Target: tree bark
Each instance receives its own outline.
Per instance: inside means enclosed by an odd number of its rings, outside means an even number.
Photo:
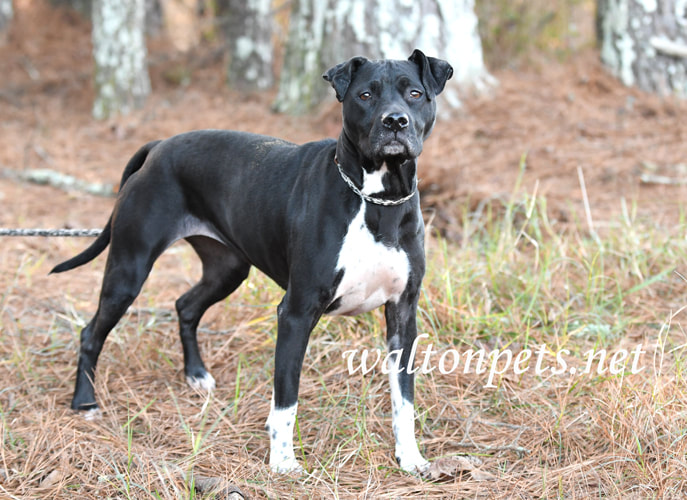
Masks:
[[[274,83],[273,62],[273,46],[272,42],[273,28],[273,18],[271,10],[271,0],[229,0],[226,10],[228,18],[225,22],[225,33],[229,44],[230,60],[228,67],[227,78],[229,85],[244,90],[263,90],[272,87]]]
[[[422,0],[411,2],[404,0],[296,0],[291,14],[289,33],[275,108],[279,111],[298,114],[310,110],[331,92],[321,84],[321,73],[333,65],[356,55],[374,58],[406,59],[416,47],[432,56],[448,60],[454,66],[454,76],[442,96],[449,108],[460,107],[459,89],[467,87],[483,90],[495,82],[484,66],[473,0]]]
[[[303,114],[311,110],[314,106],[322,101],[329,92],[321,78],[321,74],[327,69],[322,66],[322,53],[332,52],[334,43],[330,40],[324,41],[326,13],[332,11],[337,0],[294,0],[289,21],[288,36],[280,78],[278,94],[274,106],[275,111],[292,114]],[[340,4],[347,4],[351,0],[342,0]]]
[[[6,35],[11,21],[13,17],[13,7],[12,0],[0,0],[0,44],[4,43],[7,35]]]
[[[597,7],[597,34],[599,41],[602,61],[625,85],[638,87],[643,90],[661,95],[675,95],[687,99],[687,0],[599,0]]]
[[[95,84],[96,94],[93,110],[94,118],[104,119],[116,113],[126,114],[133,109],[141,107],[150,92],[150,82],[147,67],[147,53],[144,34],[145,26],[145,0],[95,0],[93,4],[93,51],[95,63]]]

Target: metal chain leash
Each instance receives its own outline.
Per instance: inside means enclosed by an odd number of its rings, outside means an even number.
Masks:
[[[7,236],[30,237],[36,236],[55,237],[96,237],[103,231],[100,229],[46,229],[34,228],[26,229],[4,228],[0,228],[0,236]]]

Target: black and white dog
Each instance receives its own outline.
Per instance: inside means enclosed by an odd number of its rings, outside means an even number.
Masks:
[[[354,315],[385,305],[388,348],[402,352],[390,377],[396,460],[405,471],[422,471],[429,465],[420,453],[414,435],[414,378],[405,368],[412,366],[411,347],[416,336],[416,308],[425,266],[423,243],[424,229],[417,189],[416,161],[435,122],[437,96],[453,73],[450,64],[415,50],[408,60],[369,60],[358,56],[324,73],[343,105],[343,129],[338,139],[295,145],[275,138],[231,131],[209,130],[195,131],[146,144],[133,156],[123,172],[119,196],[103,233],[85,251],[55,267],[52,272],[63,272],[89,262],[110,245],[98,309],[82,333],[72,409],[97,409],[93,384],[97,359],[109,332],[136,298],[157,257],[179,238],[188,241],[203,262],[202,279],[176,301],[186,378],[191,386],[211,390],[216,383],[201,361],[196,336],[197,325],[207,308],[231,294],[247,276],[251,266],[258,267],[286,291],[279,306],[272,403],[267,425],[271,440],[270,467],[279,472],[302,471],[294,455],[293,441],[300,373],[310,333],[322,314]]]

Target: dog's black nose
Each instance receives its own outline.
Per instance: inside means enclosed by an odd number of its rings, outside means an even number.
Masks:
[[[397,132],[409,126],[409,119],[407,114],[403,113],[390,113],[385,115],[382,119],[383,124],[385,127]]]

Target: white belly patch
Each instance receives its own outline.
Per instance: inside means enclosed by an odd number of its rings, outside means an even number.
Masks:
[[[409,277],[409,262],[406,253],[399,249],[389,247],[375,240],[365,223],[365,202],[358,213],[351,222],[342,244],[336,268],[337,272],[343,270],[343,276],[337,288],[332,303],[336,303],[336,308],[328,313],[334,315],[354,315],[369,311],[382,305],[389,301],[396,302],[404,291]]]

